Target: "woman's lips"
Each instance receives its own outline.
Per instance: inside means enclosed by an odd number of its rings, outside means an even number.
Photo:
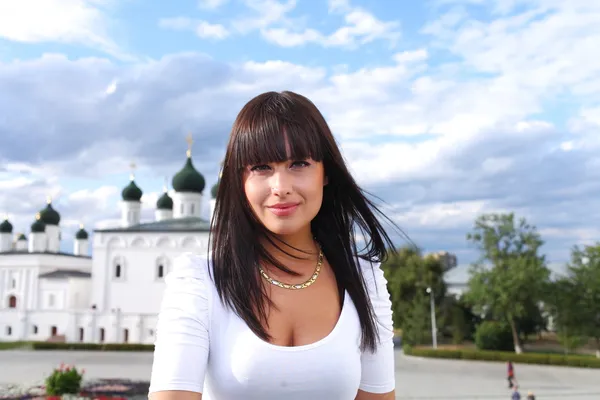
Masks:
[[[269,210],[273,213],[278,216],[288,216],[295,212],[295,211],[298,207],[298,203],[279,203],[281,204],[276,204],[268,207]]]

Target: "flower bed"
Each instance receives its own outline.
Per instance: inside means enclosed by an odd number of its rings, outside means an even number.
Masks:
[[[46,389],[44,384],[40,384],[29,387],[23,387],[16,385],[6,385],[0,386],[0,400],[37,400],[52,399],[73,400],[80,399],[111,400],[130,399],[135,398],[146,399],[149,387],[149,382],[145,381],[131,381],[124,379],[100,379],[102,380],[84,381],[78,394],[65,394],[61,396],[54,396],[46,395]]]

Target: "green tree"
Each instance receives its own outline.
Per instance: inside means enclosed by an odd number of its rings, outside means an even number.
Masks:
[[[575,282],[569,277],[562,277],[552,282],[545,304],[545,307],[552,317],[552,321],[558,338],[566,353],[574,350],[582,344],[582,339],[581,335],[582,331],[583,315],[578,292]]]
[[[476,328],[480,321],[480,317],[475,315],[470,304],[466,303],[464,295],[457,298],[452,295],[447,295],[440,306],[440,314],[439,326],[442,334],[451,338],[454,344],[461,344],[465,340],[473,340]]]
[[[568,266],[568,274],[573,286],[572,292],[576,294],[578,301],[577,322],[578,330],[581,334],[590,338],[594,339],[596,346],[596,354],[600,359],[600,243],[596,243],[595,245],[573,248],[571,256],[571,261]]]
[[[522,347],[518,331],[517,321],[526,315],[527,307],[531,302],[539,303],[549,280],[550,272],[546,265],[544,256],[538,253],[543,242],[535,227],[529,224],[522,218],[516,222],[514,214],[487,214],[479,216],[475,221],[473,231],[467,235],[467,239],[479,249],[481,257],[471,268],[467,296],[478,314],[486,314],[509,325],[511,329],[515,352],[522,353]]]
[[[443,278],[444,271],[442,263],[434,257],[430,256],[423,257],[420,251],[416,249],[405,247],[398,250],[396,254],[391,254],[387,261],[381,265],[388,282],[388,288],[391,296],[395,328],[402,330],[403,341],[412,344],[422,344],[425,340],[432,339],[429,331],[431,327],[430,319],[429,296],[425,291],[427,287],[432,287],[434,294],[435,304],[439,305],[445,296],[446,288]]]

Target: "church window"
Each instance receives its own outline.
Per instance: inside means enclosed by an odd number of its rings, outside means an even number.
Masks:
[[[11,284],[11,288],[15,289],[17,285],[16,279],[14,278],[12,278]]]
[[[160,264],[159,266],[158,264],[157,277],[159,278],[163,278],[164,276],[164,265]]]
[[[16,308],[17,304],[17,300],[16,296],[12,295],[8,298],[8,308]]]
[[[194,214],[195,210],[194,204],[191,204],[190,208],[191,214],[192,215]]]
[[[116,278],[120,278],[121,276],[121,265],[119,264],[118,263],[115,267],[115,276]]]
[[[38,334],[38,327],[37,325],[33,325],[32,329],[32,333],[34,334]]]
[[[184,212],[184,206],[183,202],[180,206],[180,212],[183,216]]]
[[[100,336],[99,340],[101,343],[104,342],[105,338],[105,330],[104,328],[100,328],[99,331],[99,336]]]
[[[12,328],[11,326],[7,326],[6,330],[6,334],[7,336],[11,336],[12,334]]]

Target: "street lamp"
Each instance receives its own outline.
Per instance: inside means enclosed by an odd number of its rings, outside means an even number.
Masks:
[[[430,302],[431,322],[432,340],[433,348],[437,350],[437,330],[436,321],[435,310],[434,295],[433,291],[431,287],[427,287],[426,291],[430,296]]]

